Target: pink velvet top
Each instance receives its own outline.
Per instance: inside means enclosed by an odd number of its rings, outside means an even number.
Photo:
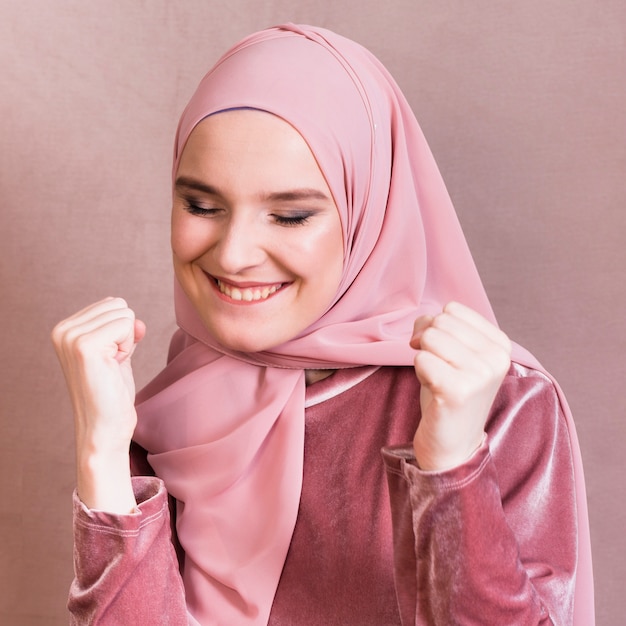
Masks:
[[[532,412],[532,426],[515,438],[503,456],[512,473],[512,494],[521,498],[521,518],[535,520],[537,500],[524,492],[529,484],[552,490],[545,504],[569,502],[570,523],[577,528],[573,565],[563,568],[543,536],[522,534],[511,544],[494,512],[494,486],[505,483],[506,471],[481,462],[481,449],[467,466],[444,476],[417,474],[400,452],[388,456],[393,524],[381,511],[388,507],[379,448],[411,440],[417,424],[418,389],[409,368],[407,388],[384,390],[384,370],[358,385],[357,397],[329,392],[319,406],[311,403],[327,386],[305,389],[305,369],[348,369],[326,384],[336,391],[360,366],[411,367],[415,354],[407,339],[417,316],[439,313],[450,300],[465,304],[495,324],[495,319],[438,168],[408,102],[388,71],[362,45],[315,26],[286,24],[250,35],[230,48],[204,76],[182,115],[175,140],[173,178],[190,132],[204,118],[234,108],[253,108],[278,116],[297,130],[311,150],[335,202],[342,227],[345,266],[336,294],[318,320],[289,340],[262,352],[242,353],[218,342],[179,283],[175,287],[177,330],[167,366],[138,396],[135,441],[147,451],[150,464],[176,502],[176,537],[185,552],[182,574],[188,612],[202,624],[337,623],[369,623],[373,604],[412,620],[442,623],[468,622],[470,606],[480,623],[536,622],[542,613],[540,597],[552,611],[571,611],[571,597],[576,596],[573,619],[577,626],[592,625],[593,598],[587,514],[581,462],[571,416],[563,396],[533,356],[514,344],[512,360],[535,372],[549,391],[551,411],[562,411],[571,455],[568,466],[576,493],[559,490],[552,465],[528,466],[525,455],[531,443],[544,454],[547,440],[536,441],[537,420],[544,422],[543,412]],[[542,581],[576,570],[575,590],[557,591],[558,603],[537,592]],[[176,615],[181,582],[154,587],[156,605],[167,591],[167,611],[157,608],[155,615]],[[331,589],[313,596],[315,564],[302,557],[313,547],[333,566],[317,576]],[[549,569],[524,558],[521,539],[526,539]],[[521,411],[524,394],[507,395],[505,414]],[[390,542],[397,541],[395,590],[391,590]],[[288,586],[305,579],[308,603]],[[325,432],[321,445],[313,437],[318,411]],[[359,572],[349,563],[335,571],[348,554],[360,555]],[[333,473],[341,478],[341,499],[334,498]],[[320,535],[301,537],[309,523]],[[390,419],[390,402],[404,409]],[[144,594],[150,575],[136,583]],[[387,613],[372,620],[398,620]],[[500,606],[506,607],[503,619],[493,611]],[[564,531],[547,533],[551,542]],[[107,566],[106,574],[115,577],[115,567]],[[498,446],[499,430],[490,433]],[[473,530],[477,520],[484,536]],[[154,545],[148,558],[160,554]],[[348,529],[333,543],[341,527]],[[497,547],[498,558],[487,558]],[[506,575],[496,565],[501,558]]]
[[[410,367],[360,368],[340,371],[307,389],[303,485],[296,525],[270,614],[269,624],[276,626],[323,625],[466,624],[573,624],[575,597],[578,542],[574,472],[570,435],[553,383],[541,372],[513,363],[494,404],[484,444],[465,464],[444,472],[422,472],[415,466],[410,444],[420,418],[418,381]],[[68,601],[73,624],[198,624],[188,610],[180,570],[195,555],[176,554],[171,531],[167,492],[160,478],[134,477],[138,511],[124,516],[88,510],[75,498],[75,578]],[[144,456],[136,450],[133,456],[133,471],[149,472]]]

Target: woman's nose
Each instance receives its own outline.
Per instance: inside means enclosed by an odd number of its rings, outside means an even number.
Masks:
[[[240,274],[246,270],[260,265],[266,259],[266,254],[262,231],[259,225],[248,220],[236,219],[230,219],[225,226],[214,248],[215,259],[219,265],[222,272],[227,275],[233,275]]]

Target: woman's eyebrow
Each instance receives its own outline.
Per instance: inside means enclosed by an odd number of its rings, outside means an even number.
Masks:
[[[184,188],[208,194],[215,195],[220,195],[217,189],[212,186],[192,178],[181,176],[176,179],[175,184],[175,188]]]
[[[282,202],[291,202],[305,200],[316,200],[331,201],[331,198],[321,190],[313,188],[298,188],[288,190],[264,193],[260,195],[263,201]],[[190,177],[181,176],[176,179],[175,184],[176,188],[183,188],[215,196],[222,196],[221,192],[215,187]]]
[[[287,201],[312,200],[321,200],[330,201],[328,195],[317,189],[309,188],[303,188],[299,189],[287,190],[284,191],[268,193],[263,195],[263,199],[276,202]]]

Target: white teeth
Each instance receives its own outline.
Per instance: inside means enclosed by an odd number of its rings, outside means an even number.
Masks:
[[[220,292],[236,301],[244,301],[248,302],[264,300],[277,291],[282,285],[274,285],[269,287],[257,288],[238,288],[227,285],[218,280],[217,283]]]

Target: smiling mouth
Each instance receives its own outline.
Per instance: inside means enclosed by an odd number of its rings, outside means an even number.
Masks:
[[[261,286],[245,288],[236,287],[223,282],[218,279],[214,279],[220,293],[235,301],[248,302],[264,301],[284,287],[285,283],[280,283],[261,287]]]

